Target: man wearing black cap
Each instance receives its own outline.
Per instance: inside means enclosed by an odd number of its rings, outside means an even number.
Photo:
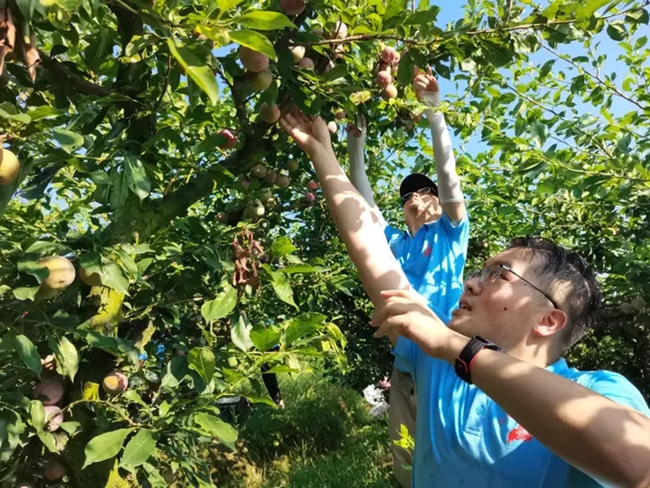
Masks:
[[[386,224],[375,204],[371,187],[366,174],[364,162],[365,123],[360,130],[354,126],[348,127],[348,147],[350,158],[350,180],[371,207],[384,226],[384,231],[393,253],[398,260],[412,287],[428,301],[429,305],[445,323],[451,318],[451,311],[456,308],[463,289],[463,270],[466,258],[469,230],[469,225],[459,179],[457,174],[451,139],[446,126],[443,114],[436,110],[440,99],[439,87],[430,70],[425,74],[416,68],[412,84],[419,99],[429,107],[425,113],[431,129],[438,185],[425,175],[416,173],[408,175],[400,184],[400,195],[407,232]],[[395,443],[402,438],[402,425],[406,426],[410,436],[415,436],[416,403],[413,379],[403,361],[396,357],[391,379],[390,408],[389,412],[394,472],[399,483],[405,487],[411,487],[411,472],[408,468],[412,463],[412,453]]]

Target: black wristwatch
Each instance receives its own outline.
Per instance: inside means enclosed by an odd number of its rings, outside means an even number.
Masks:
[[[477,335],[472,337],[455,360],[455,370],[457,375],[463,380],[470,384],[473,384],[471,377],[471,364],[476,355],[483,349],[488,349],[496,351],[501,351],[501,348],[495,344]]]

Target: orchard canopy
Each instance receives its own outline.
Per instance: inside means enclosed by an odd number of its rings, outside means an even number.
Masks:
[[[73,486],[165,486],[173,478],[189,486],[211,486],[210,466],[203,454],[209,445],[237,449],[237,432],[219,408],[216,400],[243,394],[253,402],[273,405],[259,379],[262,364],[279,373],[296,373],[307,368],[328,368],[350,374],[378,367],[373,358],[388,345],[371,339],[365,298],[321,198],[310,163],[274,122],[291,105],[329,121],[339,159],[346,165],[345,124],[365,115],[369,130],[366,157],[377,200],[389,219],[399,224],[397,184],[406,171],[434,172],[428,131],[410,84],[415,66],[432,68],[443,90],[443,109],[455,140],[459,168],[471,218],[470,264],[478,264],[516,235],[541,234],[581,252],[598,270],[607,299],[602,328],[571,352],[578,365],[621,370],[648,395],[650,391],[650,221],[650,92],[649,1],[633,0],[470,0],[450,23],[447,2],[392,0],[200,0],[0,0],[0,276],[0,481],[7,486],[63,477]],[[389,78],[376,76],[383,48],[396,48]]]

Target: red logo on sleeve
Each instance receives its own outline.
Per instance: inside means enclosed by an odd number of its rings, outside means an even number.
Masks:
[[[423,253],[425,257],[427,257],[431,255],[432,249],[431,247],[427,247],[424,251]]]
[[[518,426],[511,430],[508,434],[507,438],[507,442],[510,443],[516,441],[524,441],[522,442],[531,441],[532,437],[524,428],[518,425]]]

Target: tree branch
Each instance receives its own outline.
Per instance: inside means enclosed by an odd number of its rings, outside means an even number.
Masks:
[[[43,67],[59,78],[63,78],[79,93],[86,95],[96,95],[102,97],[112,94],[113,92],[110,88],[87,81],[78,75],[72,72],[64,65],[58,61],[50,57],[45,53],[39,49],[39,54],[41,58]]]

